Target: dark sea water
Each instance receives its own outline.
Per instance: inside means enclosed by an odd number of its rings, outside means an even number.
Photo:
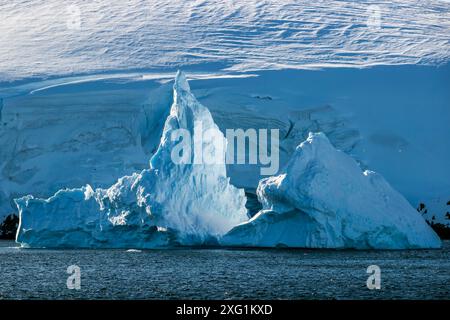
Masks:
[[[445,242],[443,250],[383,251],[284,250],[188,249],[136,251],[118,250],[51,250],[19,249],[12,241],[0,241],[0,299],[450,299],[450,241]],[[368,276],[366,272],[368,265],[378,265],[381,269],[381,290],[369,290],[366,285]],[[71,290],[67,288],[67,267],[75,264],[81,269],[81,290]]]

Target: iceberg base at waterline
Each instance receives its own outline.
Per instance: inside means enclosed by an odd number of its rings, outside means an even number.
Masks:
[[[214,122],[208,109],[199,103],[192,94],[184,74],[179,72],[175,80],[174,89],[174,101],[164,127],[159,147],[150,161],[150,168],[126,177],[121,178],[109,189],[93,189],[89,186],[75,189],[61,190],[48,199],[37,199],[32,196],[28,196],[15,200],[19,211],[20,220],[16,240],[24,246],[53,248],[62,247],[85,248],[155,248],[179,245],[199,245],[217,243],[216,239],[238,224],[247,220],[246,200],[244,190],[238,189],[231,185],[226,174],[225,153],[226,139]],[[211,139],[202,139],[202,146],[212,158],[208,163],[175,162],[172,158],[174,149],[179,141],[173,139],[173,133],[180,129],[192,136],[207,136]],[[191,141],[190,149],[195,150],[195,141]]]
[[[381,175],[371,171],[363,171],[354,159],[333,147],[325,135],[321,133],[310,133],[308,139],[299,145],[286,167],[279,175],[261,180],[257,190],[259,200],[264,208],[248,221],[237,226],[220,239],[220,244],[228,246],[273,247],[332,248],[373,249],[397,249],[438,248],[442,245],[439,238],[420,215],[408,202],[404,197],[390,186]]]

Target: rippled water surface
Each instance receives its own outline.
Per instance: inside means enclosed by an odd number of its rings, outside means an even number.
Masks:
[[[0,241],[0,299],[199,299],[383,299],[387,298],[402,299],[450,299],[450,242],[445,242],[443,250],[397,251],[268,250],[208,249],[187,249],[147,251],[131,250],[51,250],[20,249],[11,241]],[[369,265],[378,265],[381,269],[381,290],[369,290],[366,286],[367,275],[366,270]],[[78,265],[81,269],[81,290],[71,290],[67,289],[67,268],[71,265]]]

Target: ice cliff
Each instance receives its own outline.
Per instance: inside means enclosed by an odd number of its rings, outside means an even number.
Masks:
[[[226,175],[225,158],[226,140],[214,122],[208,109],[201,105],[191,93],[185,77],[182,73],[178,73],[174,85],[173,104],[165,124],[159,147],[150,161],[150,168],[120,179],[111,188],[93,190],[89,185],[81,188],[61,190],[48,199],[40,199],[28,196],[15,200],[19,211],[20,221],[16,241],[26,246],[35,247],[64,247],[153,248],[176,244],[191,245],[208,243],[247,219],[244,191],[231,185]],[[183,132],[192,137],[202,137],[190,140],[188,145],[194,156],[181,153],[181,162],[174,161],[173,154],[183,137],[173,134]],[[195,152],[199,148],[207,151],[208,160],[199,161]]]
[[[381,175],[371,171],[363,171],[354,159],[342,152],[335,149],[323,133],[309,134],[308,139],[299,145],[285,168],[279,175],[261,180],[257,191],[258,197],[264,208],[249,221],[235,227],[220,240],[225,245],[268,247],[347,248],[366,249],[374,249],[439,248],[441,243],[439,238],[415,209],[408,202],[404,197],[390,186]]]

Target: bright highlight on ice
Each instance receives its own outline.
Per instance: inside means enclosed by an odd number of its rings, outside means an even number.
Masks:
[[[241,129],[226,129],[226,136],[224,140],[221,133],[214,129],[203,130],[203,126],[202,121],[195,121],[194,126],[194,130],[193,137],[188,129],[177,129],[171,132],[171,140],[176,143],[171,152],[171,159],[176,164],[246,164],[246,163],[254,165],[261,164],[260,175],[265,176],[276,174],[279,169],[279,129],[270,129],[270,145],[267,141],[269,136],[266,129],[248,129],[245,131]]]

